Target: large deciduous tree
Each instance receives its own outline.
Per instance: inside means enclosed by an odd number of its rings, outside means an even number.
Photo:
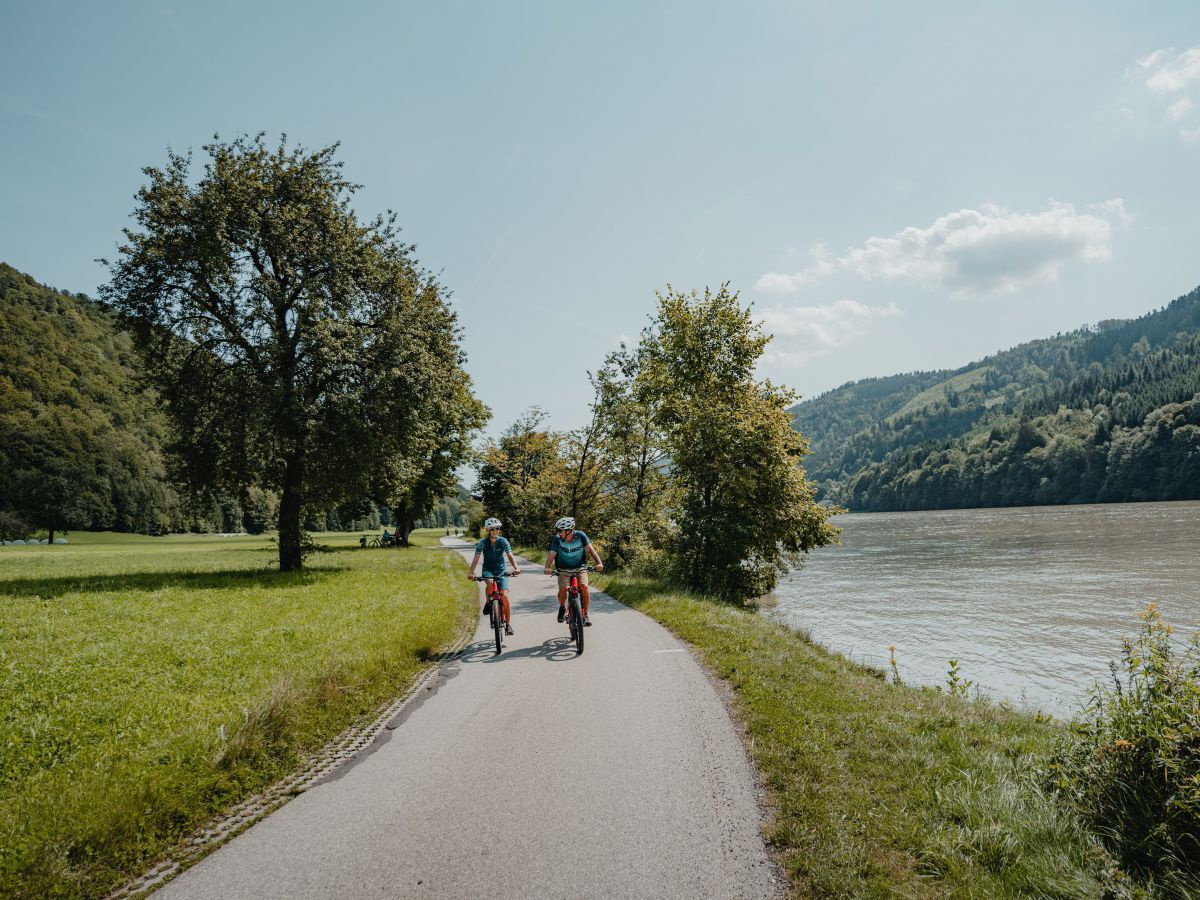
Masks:
[[[800,459],[808,450],[807,440],[793,429],[787,409],[796,399],[792,392],[755,378],[755,367],[769,340],[726,284],[716,292],[686,293],[669,289],[658,297],[658,310],[642,340],[638,377],[667,439],[671,476],[679,495],[674,516],[679,531],[673,557],[676,572],[687,587],[733,600],[743,600],[771,591],[782,573],[801,562],[803,553],[836,540],[838,529],[827,521],[836,510],[814,503],[815,486],[805,478]]]
[[[268,147],[261,136],[205,145],[209,158],[198,178],[192,178],[190,155],[170,154],[166,166],[144,169],[148,182],[137,194],[136,228],[128,229],[102,296],[129,318],[176,433],[171,450],[178,473],[193,493],[239,495],[251,484],[279,494],[279,565],[284,572],[302,567],[302,509],[329,509],[368,498],[393,506],[419,494],[423,480],[440,486],[466,453],[470,434],[484,422],[487,412],[473,397],[464,372],[456,322],[437,280],[418,266],[411,246],[400,242],[393,214],[361,222],[350,205],[357,187],[344,178],[333,147],[310,151],[285,144]]]

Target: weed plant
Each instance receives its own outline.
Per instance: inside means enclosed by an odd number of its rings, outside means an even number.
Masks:
[[[1095,685],[1087,705],[1044,772],[1052,788],[1091,823],[1125,865],[1171,896],[1200,897],[1200,646],[1196,637],[1182,649],[1153,603],[1141,614],[1142,625],[1136,637],[1125,641],[1122,662],[1113,665],[1112,686]]]
[[[458,557],[431,547],[433,535],[405,550],[358,550],[357,535],[322,535],[333,551],[314,556],[303,573],[278,573],[269,539],[252,537],[91,535],[75,532],[68,546],[5,547],[0,557],[0,897],[97,896],[136,873],[208,818],[289,772],[310,752],[396,694],[474,617],[475,587],[462,578]]]

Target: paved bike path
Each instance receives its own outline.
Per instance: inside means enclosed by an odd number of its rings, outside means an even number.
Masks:
[[[486,618],[461,658],[445,665],[439,685],[376,750],[300,796],[165,886],[160,895],[170,898],[492,897],[766,897],[782,892],[762,841],[752,768],[718,694],[690,653],[658,623],[602,594],[593,592],[585,653],[578,657],[563,625],[555,622],[554,582],[522,559],[523,576],[510,580],[514,634],[497,657]],[[470,545],[447,538],[442,542],[469,557]]]

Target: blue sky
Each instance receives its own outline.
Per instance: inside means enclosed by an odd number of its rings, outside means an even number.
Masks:
[[[54,286],[93,293],[105,274],[94,258],[112,255],[146,165],[162,163],[167,148],[198,148],[215,133],[283,132],[308,147],[338,142],[363,215],[394,208],[421,260],[452,289],[479,395],[494,411],[493,433],[534,403],[560,428],[580,424],[588,397],[586,371],[645,324],[656,290],[732,283],[776,336],[761,372],[809,397],[851,379],[961,364],[1020,341],[1161,306],[1200,282],[1200,5],[1193,3],[507,3],[204,3],[141,2],[24,4],[3,0],[6,38],[0,61],[0,258]]]

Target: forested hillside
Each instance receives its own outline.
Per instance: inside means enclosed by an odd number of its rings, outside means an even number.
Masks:
[[[110,529],[156,533],[193,526],[165,477],[162,458],[165,425],[149,398],[138,389],[133,375],[137,362],[128,336],[118,328],[113,316],[87,297],[51,290],[5,264],[0,264],[0,509],[40,528]]]
[[[822,497],[857,510],[896,510],[1200,498],[1200,288],[1162,308],[1134,320],[1114,320],[1013,348],[956,370],[915,373],[850,383],[792,408],[796,427],[811,439],[814,453],[805,461],[808,474],[820,484]]]

